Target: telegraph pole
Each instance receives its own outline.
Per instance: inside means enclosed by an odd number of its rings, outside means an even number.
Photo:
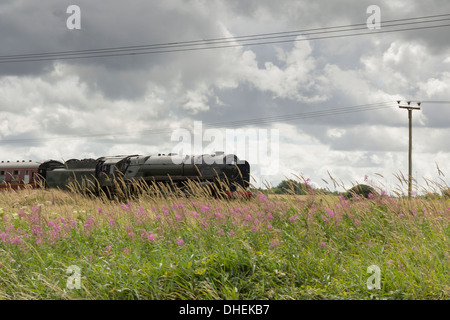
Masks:
[[[411,101],[407,101],[408,106],[401,106],[400,103],[399,99],[397,102],[399,106],[399,108],[407,109],[408,111],[409,127],[409,144],[408,165],[408,197],[411,198],[412,190],[412,111],[415,110],[420,110],[420,106],[421,102],[417,102],[418,107],[412,107],[411,105]]]

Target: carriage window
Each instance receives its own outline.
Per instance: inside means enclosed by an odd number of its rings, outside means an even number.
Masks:
[[[5,184],[6,182],[6,172],[4,171],[0,171],[0,184]]]
[[[19,184],[20,182],[19,172],[21,171],[17,170],[14,170],[13,173],[11,180],[11,183],[14,184]]]
[[[25,170],[24,173],[24,179],[23,179],[26,184],[30,183],[30,179],[29,170]]]

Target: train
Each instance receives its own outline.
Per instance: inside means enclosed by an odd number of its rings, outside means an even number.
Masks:
[[[164,186],[172,190],[187,190],[190,182],[194,182],[199,186],[209,189],[214,194],[220,192],[230,197],[238,195],[251,196],[250,188],[250,166],[248,162],[240,159],[235,155],[222,152],[216,152],[212,154],[192,155],[165,154],[143,155],[121,155],[82,159],[71,159],[63,162],[55,160],[49,160],[40,162],[32,161],[0,161],[0,189],[19,189],[27,187],[36,188],[57,188],[65,190],[80,189],[96,194],[104,193],[111,198],[124,188],[129,192],[137,182],[155,186]]]

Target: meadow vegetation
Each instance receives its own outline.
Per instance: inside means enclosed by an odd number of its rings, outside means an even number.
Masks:
[[[312,191],[305,195],[280,196],[258,192],[252,199],[221,199],[200,194],[187,197],[147,195],[119,200],[87,196],[73,191],[27,189],[0,193],[0,298],[5,299],[320,299],[450,299],[450,243],[450,202],[445,199],[391,197],[382,193],[368,198],[320,195]],[[367,283],[371,274],[366,270],[373,265],[380,267],[380,287],[369,289]],[[71,266],[78,268],[79,274],[75,274]],[[78,275],[80,283],[71,282]]]

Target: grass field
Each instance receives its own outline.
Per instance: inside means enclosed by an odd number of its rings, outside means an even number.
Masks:
[[[250,200],[239,199],[223,200],[203,196],[186,198],[152,198],[148,196],[121,202],[110,201],[57,190],[23,190],[18,192],[10,191],[0,193],[0,298],[9,299],[450,299],[450,244],[450,202],[445,200],[404,199],[385,196],[361,200],[348,200],[332,196],[278,197],[260,194]]]

